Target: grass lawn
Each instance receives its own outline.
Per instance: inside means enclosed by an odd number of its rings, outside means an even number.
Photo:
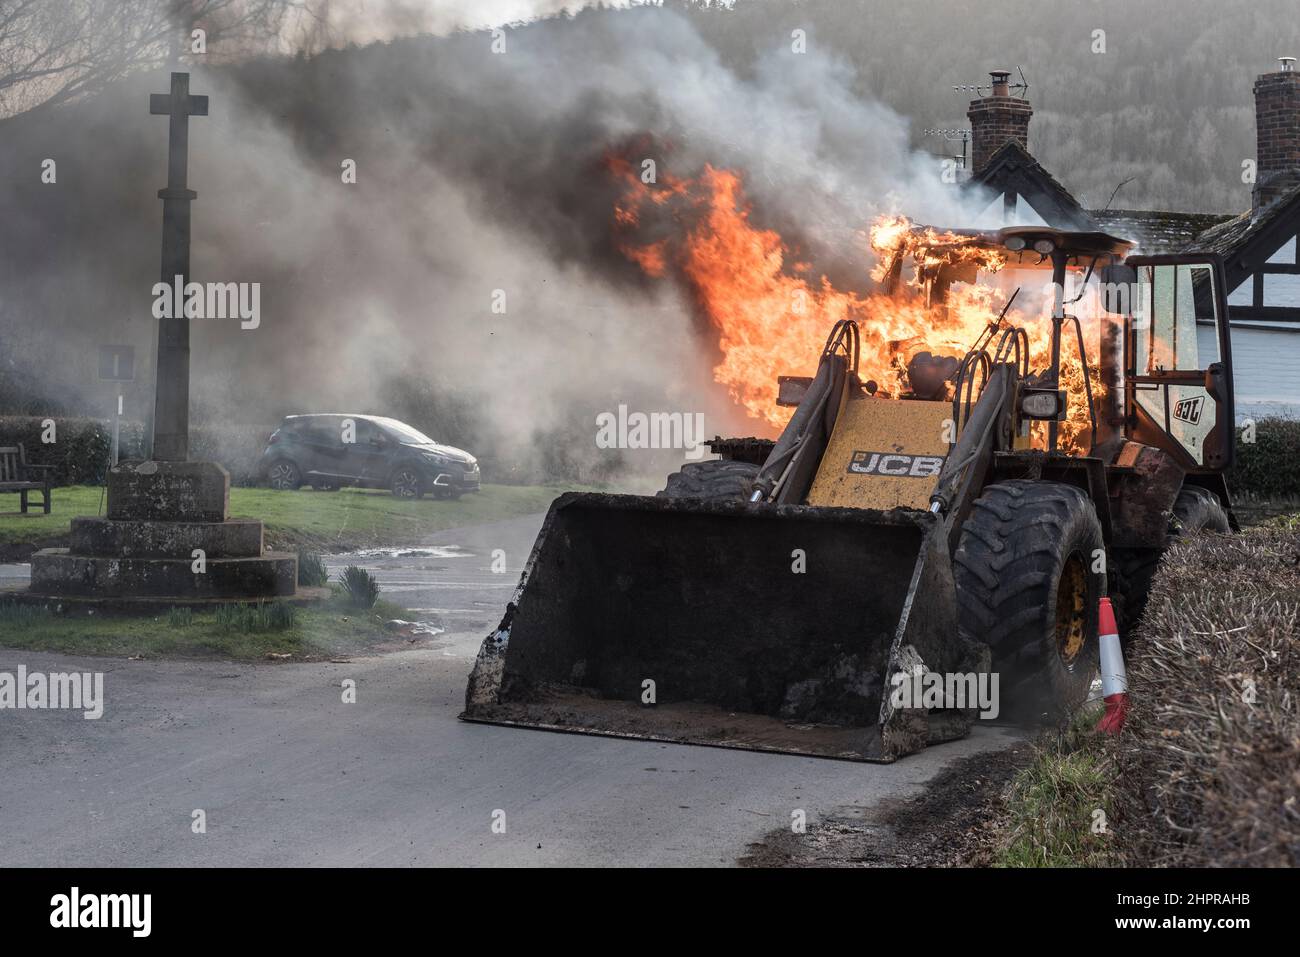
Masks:
[[[1069,725],[1054,735],[1048,733],[1035,749],[1034,761],[1015,776],[1004,798],[1007,824],[992,864],[1001,867],[1100,867],[1113,865],[1110,853],[1111,838],[1107,830],[1097,831],[1096,826],[1114,816],[1110,795],[1114,770],[1103,751],[1101,733],[1094,730],[1102,709],[1094,705],[1082,708]]]
[[[232,488],[230,492],[230,516],[260,518],[266,523],[267,543],[275,547],[309,546],[329,550],[345,550],[379,544],[417,544],[434,532],[444,529],[507,519],[543,511],[566,487],[485,485],[480,492],[466,495],[456,501],[437,500],[401,501],[382,490],[344,489],[333,492],[317,492],[308,488],[290,492],[258,488]],[[73,486],[54,489],[50,516],[35,511],[25,516],[8,512],[0,514],[0,545],[44,541],[68,535],[71,517],[103,515],[104,501],[102,487]],[[0,498],[0,509],[17,508],[17,495]]]
[[[382,645],[406,647],[410,637],[385,623],[394,619],[409,620],[410,615],[401,607],[381,599],[372,609],[361,610],[350,606],[336,593],[331,599],[314,606],[296,607],[287,628],[220,622],[215,611],[175,611],[146,616],[56,614],[45,608],[0,604],[0,646],[28,650],[100,656],[157,658],[172,657],[253,659],[288,656],[297,659],[323,658],[379,650]]]

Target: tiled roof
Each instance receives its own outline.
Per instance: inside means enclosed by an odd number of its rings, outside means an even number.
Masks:
[[[1280,217],[1293,213],[1300,205],[1300,185],[1287,193],[1257,214],[1247,211],[1200,233],[1190,248],[1199,251],[1217,252],[1227,260],[1241,251],[1266,228]]]
[[[1091,219],[1072,194],[1058,181],[1016,140],[1009,140],[990,157],[987,165],[968,181],[968,186],[982,186],[1001,192],[1009,186],[1013,187],[1051,223],[1052,218],[1036,199],[1045,199],[1058,208],[1050,211],[1057,214],[1057,225],[1067,228],[1089,230],[1093,228]]]
[[[1137,244],[1133,253],[1155,255],[1181,251],[1189,247],[1205,231],[1234,218],[1231,214],[1213,214],[1142,210],[1088,210],[1088,214],[1100,230],[1117,237],[1131,240]]]
[[[1030,201],[1048,219],[1061,228],[1099,231],[1137,243],[1134,253],[1153,255],[1178,252],[1214,252],[1223,257],[1231,272],[1234,262],[1264,230],[1283,216],[1300,215],[1300,185],[1257,214],[1249,210],[1240,214],[1189,213],[1153,210],[1086,210],[1018,141],[1010,140],[996,151],[986,166],[966,184],[1002,191],[1013,189]],[[1043,205],[1055,206],[1050,210],[1041,209]]]

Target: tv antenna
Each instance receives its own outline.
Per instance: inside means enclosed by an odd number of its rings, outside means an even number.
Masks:
[[[990,83],[979,85],[964,84],[953,86],[953,92],[959,92],[972,93],[979,97],[984,97],[992,95],[1014,95],[1018,98],[1025,99],[1030,88],[1030,84],[1025,75],[1022,67],[1017,66],[1016,71],[1020,81],[1016,83],[1010,83],[1010,71],[1002,70],[990,71]]]
[[[962,142],[960,155],[952,154],[950,158],[958,159],[959,163],[958,169],[965,170],[968,166],[968,145],[971,139],[971,130],[960,128],[935,128],[923,130],[923,135],[928,136],[938,136],[943,138],[946,143]],[[950,154],[942,154],[946,157]]]

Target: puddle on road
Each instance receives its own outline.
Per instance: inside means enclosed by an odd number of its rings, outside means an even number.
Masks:
[[[30,564],[0,564],[0,583],[7,582],[27,582],[30,578]]]
[[[385,627],[408,635],[422,637],[430,637],[445,633],[447,629],[428,621],[420,621],[412,622],[399,619],[392,619],[385,622]]]
[[[342,556],[329,556],[334,561],[346,558],[373,559],[438,558],[465,558],[474,557],[474,553],[456,544],[446,546],[429,546],[412,548],[380,547],[365,549]]]
[[[423,619],[415,621],[409,621],[401,619],[389,619],[383,623],[388,636],[372,644],[364,650],[368,653],[384,654],[399,650],[412,650],[422,648],[438,649],[445,646],[445,640],[441,637],[446,635],[448,630],[442,623]]]
[[[505,603],[504,596],[518,585],[511,576],[488,575],[482,553],[459,544],[402,547],[392,545],[364,549],[353,553],[325,556],[332,576],[344,565],[356,564],[374,574],[381,584],[381,594],[403,605],[414,620],[392,619],[385,623],[386,635],[366,651],[381,654],[412,650],[431,650],[451,658],[472,658],[477,652],[483,637],[498,620]],[[435,607],[428,603],[434,594],[447,596],[449,603]],[[469,563],[457,563],[457,559],[477,559]],[[409,598],[417,598],[417,602],[406,603]]]

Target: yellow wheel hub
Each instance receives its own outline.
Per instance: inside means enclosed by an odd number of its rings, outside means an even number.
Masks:
[[[1059,654],[1066,665],[1071,665],[1078,656],[1084,645],[1086,634],[1086,607],[1087,587],[1086,574],[1082,561],[1077,557],[1071,556],[1063,569],[1057,592],[1056,615],[1056,632]]]

